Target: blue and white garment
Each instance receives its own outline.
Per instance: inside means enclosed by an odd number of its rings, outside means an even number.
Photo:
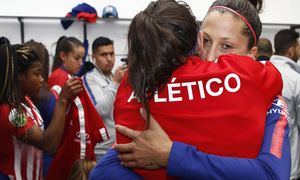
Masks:
[[[282,96],[285,101],[287,105],[287,110],[289,114],[289,120],[290,132],[289,136],[291,145],[291,154],[292,158],[291,175],[291,179],[300,179],[300,66],[293,60],[283,56],[277,55],[273,55],[270,60],[274,65],[280,72],[282,76],[283,81],[283,85]]]

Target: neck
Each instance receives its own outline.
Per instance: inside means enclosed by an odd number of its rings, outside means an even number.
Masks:
[[[102,72],[104,76],[105,75],[106,77],[110,77],[111,73],[112,72]]]
[[[99,70],[101,71],[104,76],[109,77],[110,77],[111,73],[112,75],[111,71],[103,71],[99,68],[96,66],[98,69]]]

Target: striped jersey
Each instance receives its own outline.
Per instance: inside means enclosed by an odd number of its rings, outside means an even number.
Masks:
[[[68,178],[71,169],[75,161],[81,158],[95,159],[94,150],[95,146],[98,142],[102,142],[108,140],[109,136],[106,128],[102,120],[97,112],[88,95],[84,87],[83,86],[83,91],[71,100],[69,104],[65,122],[64,131],[61,142],[48,171],[46,176],[46,180],[50,180],[54,179],[59,180],[64,180]],[[48,80],[48,85],[59,94],[62,87],[67,80],[72,76],[68,73],[62,66],[54,71],[51,75]],[[77,79],[81,80],[80,78]]]
[[[41,179],[42,161],[42,151],[35,147],[27,144],[22,141],[21,138],[26,135],[27,130],[31,128],[35,124],[39,126],[43,131],[44,127],[43,121],[40,115],[38,109],[34,105],[30,98],[26,95],[25,99],[29,106],[22,104],[24,114],[19,114],[15,108],[10,108],[4,104],[0,106],[0,148],[0,168],[0,172],[7,176],[11,179],[20,180],[26,180],[24,179],[33,180],[37,180]],[[19,121],[16,117],[20,116]]]

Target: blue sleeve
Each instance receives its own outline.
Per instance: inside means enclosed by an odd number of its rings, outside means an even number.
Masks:
[[[228,157],[224,157],[203,153],[199,151],[194,147],[180,142],[174,142],[171,151],[167,168],[167,175],[177,177],[183,179],[207,179],[211,180],[216,179],[241,179],[245,180],[256,179],[264,180],[271,179],[289,180],[291,164],[290,146],[288,137],[289,129],[285,104],[282,98],[277,98],[267,113],[265,132],[264,137],[259,155],[254,159]]]
[[[287,115],[283,100],[276,99],[269,110],[267,115],[265,133],[260,152],[256,159],[252,159],[229,157],[224,157],[203,153],[199,151],[194,147],[186,144],[174,141],[169,159],[167,170],[167,175],[183,179],[207,179],[211,180],[216,179],[237,179],[250,180],[257,179],[262,180],[273,179],[284,180],[289,179],[291,162],[290,147],[288,136],[289,130],[287,119]],[[98,163],[91,173],[90,180],[103,179],[142,179],[134,171],[121,165],[117,157],[118,153],[114,149],[110,149]]]
[[[39,110],[44,122],[44,129],[46,130],[50,123],[52,119],[56,103],[56,99],[51,90],[50,92],[50,96],[47,100],[43,101],[40,102],[38,107],[37,107]]]
[[[119,160],[118,160],[117,156],[119,153],[113,148],[114,149],[109,149],[105,155],[104,155],[93,169],[91,173],[90,172],[89,180],[98,180],[102,179],[109,180],[114,180],[118,179],[127,180],[140,180],[144,179],[142,178],[129,168],[127,168],[121,165]]]
[[[0,172],[0,180],[10,180],[9,177]]]
[[[44,123],[44,129],[46,130],[48,127],[52,119],[56,103],[56,98],[51,90],[50,93],[50,97],[43,101],[40,101],[38,108],[43,119]],[[44,179],[46,176],[52,161],[55,155],[53,154],[49,154],[45,152],[43,152],[43,171],[42,175]]]

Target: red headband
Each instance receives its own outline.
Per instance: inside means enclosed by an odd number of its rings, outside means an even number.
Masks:
[[[240,14],[234,10],[225,6],[215,6],[211,8],[208,10],[208,12],[213,9],[217,8],[221,8],[226,9],[232,12],[240,17],[248,26],[252,32],[253,35],[255,40],[254,46],[256,45],[257,39],[255,33],[253,29],[246,19]]]

